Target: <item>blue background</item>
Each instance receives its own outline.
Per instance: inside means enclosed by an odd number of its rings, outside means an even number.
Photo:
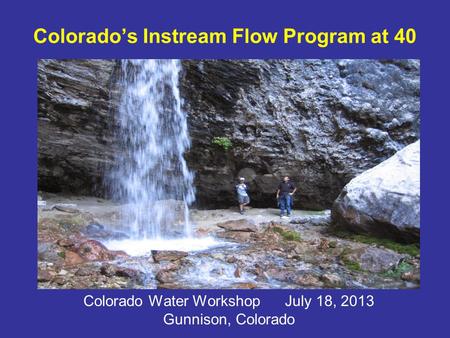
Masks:
[[[405,337],[448,335],[448,249],[449,235],[446,204],[448,200],[447,155],[448,106],[445,101],[448,96],[448,26],[448,10],[432,2],[394,1],[359,2],[341,1],[295,1],[249,2],[241,1],[207,2],[145,1],[101,2],[91,1],[66,1],[1,4],[1,95],[0,140],[2,164],[0,168],[1,188],[1,299],[0,336],[5,337],[42,336],[49,337],[204,337],[254,336],[259,337],[322,336]],[[422,174],[422,284],[419,290],[333,291],[307,291],[306,295],[333,294],[375,294],[376,306],[369,309],[347,309],[331,310],[315,308],[296,312],[297,324],[293,327],[234,327],[228,328],[200,327],[164,327],[161,318],[164,309],[87,309],[82,304],[82,297],[89,292],[96,295],[125,296],[133,293],[143,297],[150,292],[162,292],[182,296],[190,295],[192,291],[90,291],[36,290],[36,250],[37,132],[36,63],[39,58],[138,58],[421,58]],[[154,30],[229,30],[239,26],[268,31],[291,26],[303,31],[352,30],[369,32],[386,28],[393,32],[402,27],[414,27],[417,31],[417,42],[413,45],[394,44],[374,46],[331,46],[325,49],[303,45],[245,45],[209,46],[182,45],[156,46],[146,45],[91,46],[57,45],[39,46],[33,43],[33,29],[43,26],[50,30],[64,27],[69,30],[101,30],[106,27],[117,31],[123,27],[140,32],[144,26]],[[281,290],[227,291],[210,291],[210,295],[224,294],[261,297],[262,303],[261,313],[283,313],[282,300],[289,292]],[[215,309],[216,313],[236,313],[240,310]],[[197,311],[191,308],[176,312],[185,313]]]

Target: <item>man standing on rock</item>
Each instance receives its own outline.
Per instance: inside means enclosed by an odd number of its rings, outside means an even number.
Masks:
[[[243,177],[242,177],[240,178],[239,179],[239,183],[236,187],[236,192],[239,205],[240,214],[242,215],[244,212],[244,207],[250,203],[250,199],[247,192],[248,188]]]
[[[279,185],[276,194],[276,198],[277,198],[280,210],[280,217],[286,217],[285,212],[289,218],[291,214],[292,200],[293,195],[296,191],[296,187],[290,181],[289,177],[285,176],[282,181]]]

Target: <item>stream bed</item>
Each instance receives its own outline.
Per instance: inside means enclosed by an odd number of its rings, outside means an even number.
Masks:
[[[416,288],[420,286],[420,255],[409,252],[399,245],[393,250],[376,242],[363,242],[332,233],[329,222],[329,211],[319,212],[307,212],[295,210],[292,219],[280,219],[274,209],[249,209],[243,217],[233,209],[213,210],[191,210],[193,234],[190,238],[179,237],[169,240],[154,239],[132,240],[120,231],[118,212],[119,207],[107,201],[89,198],[76,200],[78,206],[74,210],[50,207],[39,209],[38,236],[38,288],[73,288],[77,289],[94,288],[230,289],[329,288],[368,288],[399,289]]]

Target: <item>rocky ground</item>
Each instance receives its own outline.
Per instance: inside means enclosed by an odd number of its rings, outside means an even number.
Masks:
[[[66,197],[55,195],[43,195],[46,204],[38,207],[38,288],[276,288],[417,288],[420,284],[420,257],[418,247],[341,232],[337,233],[330,230],[330,211],[310,212],[295,210],[291,219],[279,219],[276,209],[249,209],[243,217],[233,209],[213,210],[191,210],[195,238],[214,237],[220,244],[208,250],[187,252],[154,250],[140,256],[130,256],[126,252],[110,250],[103,244],[112,239],[123,239],[127,237],[120,223],[120,206],[106,200],[90,197]]]

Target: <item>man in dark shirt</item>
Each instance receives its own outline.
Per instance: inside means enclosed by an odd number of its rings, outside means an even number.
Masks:
[[[289,177],[287,175],[279,185],[276,194],[280,210],[280,217],[286,217],[285,214],[286,213],[288,218],[291,215],[292,197],[296,190],[296,187],[290,181]]]

